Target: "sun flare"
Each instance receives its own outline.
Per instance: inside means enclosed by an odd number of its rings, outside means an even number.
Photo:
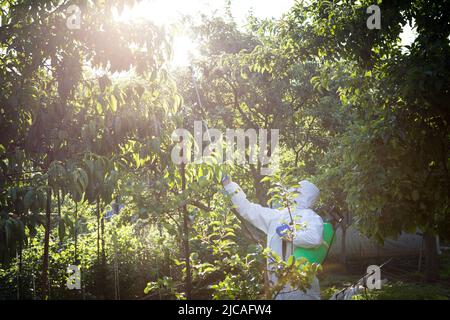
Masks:
[[[226,2],[222,0],[144,0],[137,3],[132,7],[125,7],[122,12],[115,12],[115,20],[119,22],[129,22],[143,20],[151,21],[159,26],[163,26],[167,28],[177,23],[182,16],[189,16],[198,17],[200,13],[205,14],[221,14],[225,13],[225,6]],[[259,17],[264,18],[279,17],[291,7],[294,2],[293,0],[280,0],[274,8],[272,0],[239,0],[237,1],[231,1],[231,13],[235,19],[240,24],[244,24],[247,17],[251,12]],[[174,66],[187,66],[198,53],[197,46],[191,37],[183,30],[178,30],[173,36],[173,52],[171,64]]]
[[[177,0],[152,0],[148,1],[142,1],[136,4],[132,7],[125,7],[122,12],[115,11],[115,20],[118,22],[129,22],[143,20],[150,21],[159,26],[169,28],[178,22],[183,15],[192,14],[197,10],[205,9],[209,7],[207,1],[204,3],[196,1],[196,6],[189,1]],[[178,30],[173,34],[172,41],[172,47],[173,51],[171,63],[174,66],[185,66],[189,65],[194,56],[197,54],[197,47],[192,38],[187,33],[182,30]]]

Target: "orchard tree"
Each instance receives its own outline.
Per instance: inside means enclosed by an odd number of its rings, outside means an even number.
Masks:
[[[358,3],[318,1],[307,5],[299,3],[291,10],[286,23],[281,26],[279,35],[284,37],[286,49],[298,60],[314,56],[326,62],[322,65],[328,72],[322,72],[317,85],[328,89],[337,81],[338,85],[337,92],[344,107],[343,112],[351,113],[351,123],[334,143],[323,168],[326,185],[334,186],[335,191],[355,215],[359,226],[368,234],[382,241],[385,237],[398,235],[402,231],[415,231],[418,227],[424,234],[427,263],[427,279],[436,279],[437,274],[435,234],[448,237],[449,206],[449,116],[448,107],[449,93],[449,44],[450,24],[445,16],[450,6],[447,2],[393,1],[379,3],[381,10],[381,29],[368,30],[366,8],[373,3],[367,0]],[[399,35],[407,23],[412,24],[418,35],[410,46],[402,48]]]
[[[120,165],[132,159],[138,163],[149,156],[157,146],[158,127],[156,119],[178,105],[180,100],[162,65],[171,51],[164,31],[148,22],[140,25],[120,23],[113,19],[113,9],[123,10],[124,5],[133,5],[136,1],[87,2],[83,1],[5,1],[2,5],[0,84],[2,95],[0,99],[2,131],[0,144],[2,172],[2,218],[0,227],[3,259],[6,263],[17,246],[21,247],[26,223],[31,236],[37,221],[46,227],[42,265],[42,297],[47,296],[48,280],[49,247],[53,208],[52,197],[58,198],[56,210],[60,211],[60,201],[68,194],[75,202],[86,201],[97,206],[97,219],[100,225],[102,204],[110,203],[117,182]],[[116,72],[127,72],[135,74],[135,81],[120,84],[111,79]],[[71,19],[69,6],[75,6],[81,15],[79,28],[70,28],[67,22]],[[39,214],[45,210],[44,220]]]

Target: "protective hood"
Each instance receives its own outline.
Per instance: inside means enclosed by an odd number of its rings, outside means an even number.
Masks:
[[[299,193],[298,194],[294,199],[298,208],[301,209],[308,209],[312,208],[316,201],[318,200],[319,196],[319,189],[312,183],[306,180],[302,180],[299,185],[301,186],[295,190]]]

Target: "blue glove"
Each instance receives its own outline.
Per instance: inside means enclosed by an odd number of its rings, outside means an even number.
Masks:
[[[223,182],[227,180],[230,180],[230,177],[227,175],[223,175],[221,181],[222,186],[223,184]]]
[[[276,233],[282,238],[289,234],[292,230],[292,228],[288,225],[286,224],[282,224],[276,228]]]

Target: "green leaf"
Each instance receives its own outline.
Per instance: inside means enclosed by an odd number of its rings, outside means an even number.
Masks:
[[[110,98],[109,105],[112,111],[115,112],[116,112],[117,108],[117,100],[115,96],[113,95],[111,95]]]
[[[295,260],[294,256],[290,256],[288,259],[287,264],[288,266],[292,266],[294,264]]]
[[[36,197],[34,196],[36,195],[34,189],[30,189],[25,195],[24,199],[23,200],[24,208],[26,212],[29,210],[33,203]]]

